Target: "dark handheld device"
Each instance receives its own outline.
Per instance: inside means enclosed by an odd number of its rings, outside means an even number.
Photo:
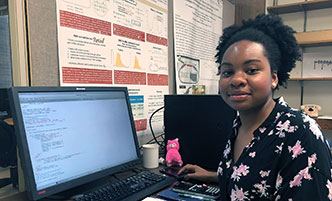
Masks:
[[[178,172],[180,169],[180,167],[166,167],[162,169],[160,169],[161,174],[162,173],[170,176],[176,177],[178,176]]]
[[[186,175],[192,173],[194,173],[194,171],[190,170],[186,170],[179,174],[180,173],[178,173],[181,168],[182,167],[167,167],[162,169],[161,168],[160,172],[165,174],[171,176],[175,177],[177,180],[183,180]]]
[[[190,182],[180,181],[175,184],[172,189],[173,191],[179,193],[180,196],[187,197],[198,198],[203,200],[207,200],[209,199],[214,200],[219,198],[220,196],[220,189],[217,187],[204,184],[195,184]]]

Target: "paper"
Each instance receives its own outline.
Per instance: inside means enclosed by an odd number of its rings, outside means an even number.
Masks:
[[[303,53],[303,78],[323,77],[332,77],[332,53],[330,52],[323,52],[321,53]]]
[[[218,94],[218,84],[219,76],[217,76],[217,65],[215,61],[216,49],[220,37],[222,33],[223,2],[219,0],[202,1],[196,0],[191,1],[173,1],[174,19],[174,38],[176,85],[177,94],[192,94],[196,92],[191,89],[198,85],[204,89],[204,93],[209,94]]]
[[[146,198],[145,198],[141,201],[164,201],[166,200],[154,197],[148,197]]]

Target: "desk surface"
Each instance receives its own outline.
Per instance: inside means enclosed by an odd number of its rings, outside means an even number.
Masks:
[[[26,192],[18,192],[18,189],[14,188],[11,184],[5,187],[0,190],[0,201],[29,201]],[[117,176],[115,177],[121,178],[119,179],[126,177],[131,175],[129,174],[133,174],[133,171],[129,170],[128,173],[120,173],[116,174]],[[160,173],[159,170],[164,167],[162,166],[157,167],[159,168],[151,169],[147,169],[150,171],[156,173]],[[55,199],[42,199],[39,201],[55,201]],[[137,167],[138,169],[145,170],[144,168],[140,166],[141,167]],[[0,170],[0,175],[3,177],[5,173],[1,173],[1,171]],[[116,178],[115,182],[117,180]],[[119,177],[118,175],[119,174]]]

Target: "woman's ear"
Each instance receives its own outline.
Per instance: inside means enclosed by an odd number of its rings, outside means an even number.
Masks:
[[[278,79],[277,72],[276,71],[272,73],[272,89],[278,88],[277,87],[278,83]]]

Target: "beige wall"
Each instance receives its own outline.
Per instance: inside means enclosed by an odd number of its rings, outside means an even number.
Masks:
[[[274,96],[283,96],[290,105],[295,108],[299,108],[301,99],[301,85],[303,85],[303,104],[314,103],[322,106],[322,111],[321,109],[320,114],[325,115],[332,115],[332,106],[331,102],[332,98],[332,81],[288,81],[288,88],[279,90]],[[323,9],[310,11],[307,11],[306,31],[311,31],[327,29],[332,29],[332,8]],[[284,14],[280,14],[284,21],[284,23],[294,28],[298,32],[303,32],[304,28],[304,12],[296,12],[298,13]],[[332,52],[332,46],[326,46],[322,47],[312,47],[302,48],[303,52]],[[300,77],[302,72],[302,62],[298,62],[296,67],[291,74],[291,76],[296,77]],[[278,5],[290,3],[302,2],[305,0],[278,0]],[[273,0],[266,0],[266,6],[273,6]]]

